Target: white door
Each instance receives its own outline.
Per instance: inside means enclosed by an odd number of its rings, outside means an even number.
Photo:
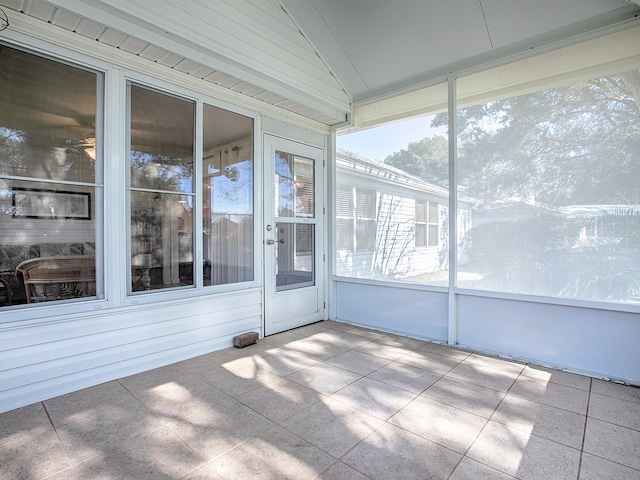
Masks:
[[[323,150],[281,138],[264,135],[265,182],[263,238],[265,266],[265,336],[324,319],[324,270],[323,263],[324,253],[323,230]]]

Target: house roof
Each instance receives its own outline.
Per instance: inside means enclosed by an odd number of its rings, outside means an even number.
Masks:
[[[380,181],[391,182],[395,185],[399,185],[426,193],[442,197],[448,197],[449,193],[448,188],[437,184],[428,182],[420,178],[395,167],[342,148],[338,148],[336,152],[336,163],[337,167]],[[470,201],[467,199],[461,199],[464,201]]]
[[[559,207],[556,209],[567,216],[578,217],[588,217],[606,215],[628,216],[631,215],[640,215],[640,205],[624,205],[620,204],[618,205],[578,205]]]

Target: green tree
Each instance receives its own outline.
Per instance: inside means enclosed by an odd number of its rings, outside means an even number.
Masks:
[[[430,182],[445,186],[448,185],[448,140],[443,136],[438,135],[433,137],[428,137],[418,141],[409,143],[408,147],[392,154],[387,157],[383,162]]]
[[[471,195],[486,199],[515,197],[534,199],[539,202],[558,205],[606,203],[637,203],[640,198],[640,183],[635,180],[640,176],[640,70],[585,81],[510,98],[497,100],[459,110],[458,115],[458,145],[460,183],[467,186]],[[432,126],[446,125],[448,119],[444,113],[433,118]]]

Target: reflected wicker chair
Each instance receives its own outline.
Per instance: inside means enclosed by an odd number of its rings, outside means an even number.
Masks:
[[[44,257],[27,260],[19,264],[16,269],[16,274],[22,277],[24,284],[27,299],[27,303],[33,303],[96,296],[95,256],[59,256],[57,257]]]

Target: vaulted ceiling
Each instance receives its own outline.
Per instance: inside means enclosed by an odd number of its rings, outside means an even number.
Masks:
[[[520,53],[609,25],[634,12],[640,13],[640,9],[624,0],[389,0],[281,0],[294,19],[357,103],[393,93],[429,79],[487,62],[491,59]]]

